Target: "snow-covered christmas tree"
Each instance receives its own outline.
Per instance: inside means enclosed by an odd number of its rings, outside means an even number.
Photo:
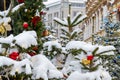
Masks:
[[[55,21],[63,26],[67,27],[69,29],[65,30],[65,29],[62,30],[66,33],[61,36],[64,37],[67,42],[65,44],[61,44],[62,42],[55,37],[46,30],[44,23],[42,19],[46,13],[45,14],[42,10],[44,7],[42,0],[30,0],[32,1],[26,0],[11,0],[9,8],[4,10],[0,12],[0,31],[1,35],[0,40],[0,76],[2,80],[112,80],[111,76],[107,70],[108,67],[104,68],[104,65],[110,61],[103,61],[103,57],[105,56],[110,57],[110,56],[114,56],[115,47],[111,46],[95,45],[90,44],[92,43],[87,43],[83,41],[80,41],[76,38],[81,31],[81,30],[77,31],[72,28],[76,26],[86,18],[86,15],[79,13],[73,18],[75,19],[71,19],[70,14],[68,14],[68,17],[63,20],[63,21],[58,18],[54,18]],[[8,35],[7,35],[7,30],[11,30],[14,32]]]

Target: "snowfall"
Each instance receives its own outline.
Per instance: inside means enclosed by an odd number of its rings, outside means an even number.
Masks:
[[[40,54],[31,57],[25,53],[21,53],[25,55],[27,57],[20,61],[13,60],[5,56],[0,56],[0,66],[9,65],[7,66],[13,65],[10,72],[11,75],[15,75],[15,72],[21,73],[23,72],[27,74],[33,74],[32,77],[32,79],[37,79],[42,78],[45,80],[56,78],[59,79],[63,79],[61,78],[68,80],[111,80],[111,76],[109,74],[105,69],[100,66],[99,69],[93,72],[82,72],[81,66],[79,62],[80,61],[75,60],[75,57],[77,57],[80,59],[84,58],[86,56],[82,54],[80,55],[74,56],[66,52],[68,51],[72,49],[82,49],[86,51],[88,55],[97,47],[99,47],[99,50],[97,51],[98,55],[100,52],[111,50],[115,50],[116,49],[112,46],[106,46],[92,45],[92,44],[81,41],[72,41],[68,42],[68,44],[63,48],[59,42],[58,40],[53,40],[55,41],[50,41],[46,42],[42,45],[47,46],[48,46],[48,50],[50,51],[53,45],[57,47],[58,48],[62,48],[63,52],[65,52],[65,54],[68,54],[68,56],[64,65],[63,64],[63,69],[59,70],[57,68],[55,65],[58,63],[53,61],[55,61],[55,59],[52,61],[47,58],[41,51]],[[1,37],[0,40],[1,45],[0,46],[0,52],[1,54],[4,50],[4,48],[2,48],[2,43],[5,43],[10,45],[11,47],[16,45],[14,44],[16,44],[26,49],[33,45],[37,45],[38,44],[36,38],[37,40],[36,32],[34,31],[23,31],[23,32],[16,36],[13,36],[12,34],[7,37]],[[11,49],[7,52],[10,53],[14,51],[18,51],[16,47],[15,49]],[[108,52],[110,53],[106,53],[103,55],[114,55],[114,52]],[[72,74],[68,75],[66,74],[70,72]],[[62,56],[59,56],[55,58],[59,58]],[[16,41],[13,43],[14,39]],[[21,67],[24,66],[25,66],[25,68]]]

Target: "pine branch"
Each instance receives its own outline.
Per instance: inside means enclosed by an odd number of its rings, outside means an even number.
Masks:
[[[54,17],[54,21],[58,23],[58,24],[66,27],[69,26],[59,21],[55,18]],[[63,22],[64,22],[64,21],[63,20]]]
[[[102,52],[101,52],[95,55],[96,56],[103,55],[101,54],[107,53],[113,51],[114,52],[116,50],[110,50]]]
[[[75,38],[77,34],[77,32],[75,32],[70,36],[70,40]]]
[[[97,51],[98,51],[99,47],[97,47],[97,49],[96,47],[92,53],[94,56]]]
[[[75,19],[72,23],[72,25],[74,25],[82,15],[83,14],[78,14],[80,15],[77,15]]]

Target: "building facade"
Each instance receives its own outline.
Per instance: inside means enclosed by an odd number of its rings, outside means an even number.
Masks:
[[[85,13],[85,3],[81,0],[57,0],[57,1],[47,4],[46,5],[46,11],[47,15],[46,13],[46,19],[45,23],[46,25],[54,28],[55,30],[56,28],[57,33],[56,31],[57,35],[55,35],[59,37],[60,35],[60,28],[61,26],[57,24],[57,23],[53,21],[54,17],[58,17],[58,18],[62,19],[67,17],[69,12],[69,4],[71,4],[71,15],[70,15],[72,19],[80,10],[82,13]]]
[[[96,35],[103,36],[105,35],[105,31],[104,30],[101,26],[103,25],[103,18],[108,15],[111,14],[112,16],[112,20],[115,21],[115,22],[120,20],[120,1],[118,0],[87,0],[86,5],[86,13],[88,17],[87,18],[83,23],[84,23],[84,34],[83,32],[84,36],[83,37],[84,41],[89,42],[94,42],[93,35],[98,34]]]

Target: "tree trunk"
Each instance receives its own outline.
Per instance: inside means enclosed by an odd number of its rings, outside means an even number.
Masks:
[[[72,31],[72,27],[70,25],[69,27],[69,31],[71,34]]]

